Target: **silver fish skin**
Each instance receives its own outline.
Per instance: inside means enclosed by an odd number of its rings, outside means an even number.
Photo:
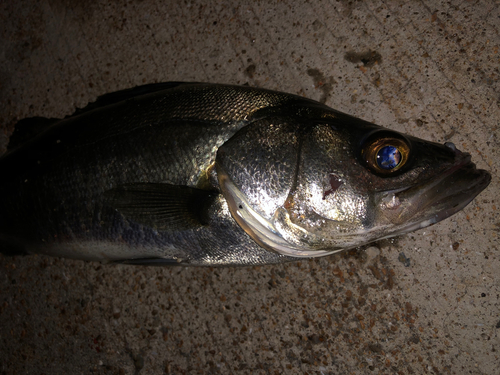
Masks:
[[[243,86],[190,83],[164,83],[143,86],[106,95],[65,119],[26,118],[17,125],[6,154],[0,158],[0,251],[9,255],[39,253],[70,258],[147,265],[250,265],[269,264],[328,255],[380,239],[399,235],[431,225],[452,215],[462,209],[490,183],[490,173],[475,168],[468,154],[460,152],[452,143],[442,145],[392,131],[334,110],[320,103],[294,95]]]

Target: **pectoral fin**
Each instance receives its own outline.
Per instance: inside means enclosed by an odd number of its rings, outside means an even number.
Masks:
[[[161,231],[173,231],[193,229],[209,224],[208,208],[213,202],[218,192],[210,191],[184,186],[156,183],[137,183],[135,184],[123,185],[105,192],[106,203],[118,211],[128,219]]]

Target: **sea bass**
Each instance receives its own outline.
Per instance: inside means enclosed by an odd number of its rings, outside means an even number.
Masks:
[[[242,86],[190,83],[164,83],[143,86],[102,96],[95,102],[64,119],[27,118],[19,123],[11,139],[7,153],[0,158],[0,249],[4,254],[39,253],[71,258],[149,265],[248,265],[267,264],[328,255],[378,240],[407,233],[441,221],[462,209],[489,184],[491,177],[487,171],[476,169],[469,154],[461,152],[450,142],[442,145],[392,131],[334,110],[318,102],[294,95]]]

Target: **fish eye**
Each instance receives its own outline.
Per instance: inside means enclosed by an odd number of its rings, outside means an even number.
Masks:
[[[366,166],[375,173],[381,175],[390,175],[402,169],[408,162],[410,154],[410,149],[409,142],[399,136],[395,136],[391,134],[381,134],[376,137],[370,137],[361,150],[361,157]]]

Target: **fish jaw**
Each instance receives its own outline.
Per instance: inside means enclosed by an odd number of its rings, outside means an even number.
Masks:
[[[377,201],[379,212],[379,217],[377,221],[385,223],[380,227],[393,226],[392,233],[381,238],[393,237],[400,235],[435,224],[455,214],[464,208],[482,191],[488,186],[491,180],[491,176],[489,172],[477,168],[471,161],[470,155],[453,148],[456,155],[455,163],[442,173],[423,183],[403,190],[378,194]]]

